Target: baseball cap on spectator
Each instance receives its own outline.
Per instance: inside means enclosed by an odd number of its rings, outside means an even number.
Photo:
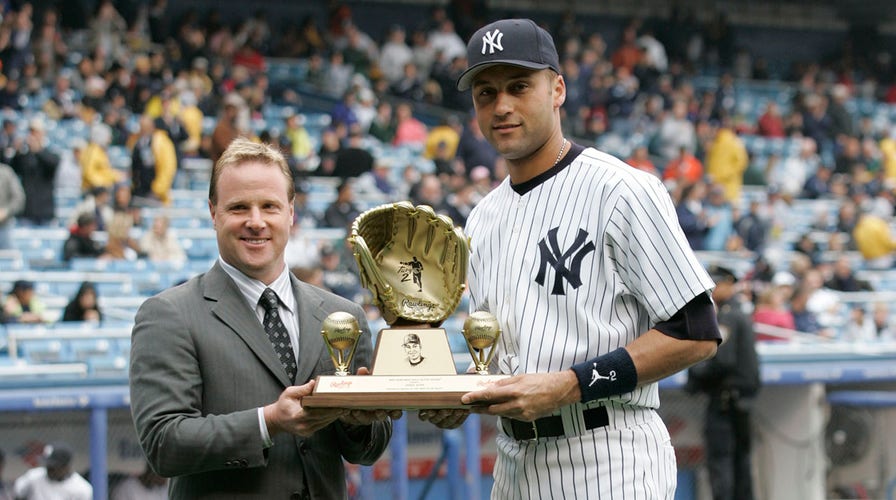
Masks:
[[[726,267],[719,265],[711,265],[708,270],[708,272],[713,281],[717,283],[724,281],[728,281],[734,283],[738,281],[737,275],[730,269]]]
[[[336,255],[337,253],[335,246],[330,243],[326,243],[321,246],[320,251],[320,256],[325,257]]]
[[[41,118],[35,117],[30,120],[28,124],[29,130],[40,132],[44,132],[46,129],[45,123]]]
[[[774,274],[772,280],[772,284],[776,286],[794,286],[796,283],[796,279],[794,275],[789,272],[785,271],[779,271]]]
[[[559,57],[551,35],[530,19],[505,19],[486,25],[473,34],[467,46],[468,67],[461,75],[457,82],[457,89],[463,91],[469,89],[475,76],[483,70],[496,65],[511,65],[536,70],[549,68],[560,74]]]
[[[57,443],[52,445],[47,445],[44,449],[43,459],[45,467],[50,468],[58,468],[68,466],[72,460],[73,454],[71,449],[63,443]]]
[[[14,282],[11,292],[12,294],[29,290],[33,290],[34,286],[33,282],[26,280],[18,280]]]

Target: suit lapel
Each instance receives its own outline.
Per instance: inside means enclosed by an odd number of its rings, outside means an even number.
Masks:
[[[277,378],[285,387],[293,384],[288,378],[261,324],[239,290],[227,274],[221,268],[217,262],[205,276],[206,283],[203,292],[206,299],[214,302],[211,307],[211,312],[231,328],[246,344],[255,355]],[[299,371],[303,370],[300,362]]]
[[[307,292],[297,278],[291,276],[292,287],[296,298],[299,322],[300,354],[296,379],[296,383],[303,383],[314,374],[314,369],[322,356],[330,357],[322,352],[326,349],[321,334],[321,326],[325,318],[322,299],[318,296]]]

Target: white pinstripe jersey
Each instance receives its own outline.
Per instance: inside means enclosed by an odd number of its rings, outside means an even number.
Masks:
[[[466,232],[471,239],[469,283],[472,310],[487,310],[496,315],[502,330],[495,358],[498,372],[514,374],[563,370],[626,345],[658,322],[666,320],[695,297],[710,290],[714,284],[693,254],[680,228],[671,199],[659,180],[591,147],[582,151],[565,167],[522,194],[517,193],[506,179],[478,204],[467,221]],[[579,437],[517,442],[499,433],[494,496],[501,498],[538,498],[554,496],[558,484],[596,485],[589,491],[574,486],[561,497],[600,498],[604,493],[630,488],[632,493],[617,498],[664,498],[669,487],[674,491],[674,456],[665,427],[652,409],[660,405],[656,382],[610,399],[611,417],[624,429],[606,428],[587,431]],[[574,415],[585,406],[577,404],[560,410],[566,426],[577,426]]]

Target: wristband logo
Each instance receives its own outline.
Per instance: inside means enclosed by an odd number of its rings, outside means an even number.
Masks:
[[[589,387],[593,386],[598,380],[605,380],[616,381],[616,370],[611,370],[607,376],[600,375],[596,367],[597,363],[593,363],[592,377],[590,382]]]

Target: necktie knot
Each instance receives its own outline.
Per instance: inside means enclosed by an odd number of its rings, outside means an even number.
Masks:
[[[264,308],[267,313],[273,310],[277,310],[278,306],[278,299],[276,293],[270,288],[266,288],[263,292],[259,300],[260,305]]]

